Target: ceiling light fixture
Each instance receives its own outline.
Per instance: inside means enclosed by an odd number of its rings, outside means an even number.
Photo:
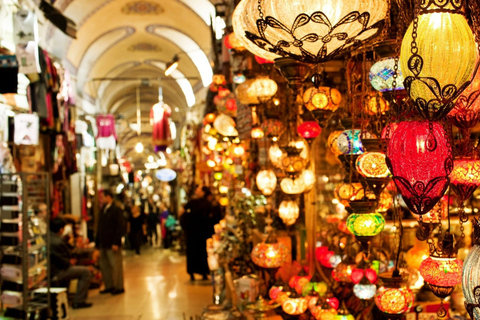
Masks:
[[[173,71],[177,69],[178,65],[179,58],[178,55],[174,55],[174,56],[171,62],[167,63],[166,67],[165,72],[164,71],[165,76],[169,76]]]

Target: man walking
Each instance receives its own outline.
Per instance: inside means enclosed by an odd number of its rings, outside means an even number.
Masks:
[[[104,190],[102,199],[103,207],[99,215],[99,219],[97,231],[96,244],[100,251],[100,267],[105,287],[100,293],[103,294],[110,293],[114,295],[124,293],[123,270],[121,244],[122,237],[126,231],[126,225],[122,210],[114,204],[113,193],[109,190]]]

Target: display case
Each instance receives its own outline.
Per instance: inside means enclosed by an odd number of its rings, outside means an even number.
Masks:
[[[49,247],[48,224],[50,204],[50,191],[49,173],[26,173],[0,174],[0,266],[1,288],[0,298],[2,305],[1,313],[4,317],[22,319],[45,319],[49,316],[50,296],[49,255]],[[33,294],[33,290],[44,288],[45,294]]]

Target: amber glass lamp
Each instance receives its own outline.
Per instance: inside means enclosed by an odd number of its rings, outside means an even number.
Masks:
[[[285,193],[290,195],[294,195],[303,193],[306,189],[306,185],[304,180],[300,174],[300,177],[293,179],[289,177],[284,178],[280,183],[281,190]]]
[[[359,173],[364,177],[369,178],[386,178],[392,176],[386,164],[386,157],[384,153],[378,152],[365,152],[358,157],[356,163],[356,168]]]
[[[364,111],[365,109],[366,114],[370,115],[371,116],[375,116],[384,114],[389,108],[389,103],[383,97],[381,93],[369,93],[365,98]]]
[[[383,286],[378,289],[374,299],[375,303],[382,313],[383,313],[389,318],[395,318],[402,319],[404,314],[410,310],[414,300],[414,296],[411,290],[406,287],[406,281],[398,275],[387,274],[379,275],[383,282]]]
[[[278,210],[279,216],[282,220],[287,226],[292,225],[294,224],[296,220],[299,216],[299,209],[298,205],[295,201],[289,200],[285,200],[281,202]]]
[[[466,18],[462,12],[464,1],[445,1],[440,8],[436,1],[423,1],[419,6],[419,13],[417,23],[412,22],[403,38],[400,57],[402,72],[405,78],[404,85],[410,97],[415,103],[419,112],[427,119],[436,120],[445,117],[453,107],[456,99],[468,84],[474,70],[477,54],[475,38]],[[414,48],[412,35],[414,31],[416,35]]]
[[[245,82],[237,86],[235,90],[236,96],[239,102],[246,105],[258,105],[260,102],[257,97],[257,96],[253,95],[251,91],[249,90],[255,79],[247,79]]]
[[[270,239],[270,237],[264,242],[260,243],[255,246],[251,253],[251,257],[253,262],[257,265],[264,268],[278,268],[284,264],[287,260],[290,253],[290,250],[283,244],[276,241],[276,239]]]
[[[264,137],[264,133],[262,129],[259,127],[253,127],[251,131],[251,135],[252,139],[260,139]]]
[[[343,133],[343,130],[336,130],[329,135],[327,142],[327,144],[331,151],[337,156],[342,154],[342,153],[339,148],[338,145],[337,141],[339,136]]]
[[[462,277],[463,262],[454,256],[448,256],[436,255],[434,254],[422,262],[420,266],[420,273],[426,282],[428,283],[434,294],[443,299],[452,293],[456,285],[461,283]]]
[[[306,312],[308,308],[308,299],[305,297],[293,297],[291,296],[282,303],[282,310],[286,313],[290,315],[300,315]]]
[[[279,144],[273,144],[269,149],[268,155],[271,162],[276,168],[282,168],[282,160],[284,156],[284,154],[283,152],[278,145]]]
[[[262,192],[262,194],[266,196],[270,196],[275,190],[277,185],[277,179],[274,171],[270,169],[265,169],[259,171],[256,178],[256,181],[258,189]]]

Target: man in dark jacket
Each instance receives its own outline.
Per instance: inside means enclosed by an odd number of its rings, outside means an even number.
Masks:
[[[92,303],[87,303],[86,300],[88,293],[88,289],[90,285],[90,281],[92,276],[88,267],[82,266],[75,266],[71,264],[71,257],[69,248],[65,242],[60,236],[63,234],[66,223],[62,218],[54,218],[50,223],[50,248],[51,270],[51,276],[58,281],[68,281],[74,279],[78,279],[77,290],[74,299],[73,308],[84,308],[91,307]]]
[[[114,295],[124,293],[123,269],[122,262],[122,252],[121,250],[122,238],[126,231],[126,223],[121,209],[114,204],[113,197],[113,193],[109,190],[103,190],[103,207],[99,213],[99,217],[96,240],[96,245],[100,250],[100,267],[105,287],[100,293],[103,294],[110,293]]]

